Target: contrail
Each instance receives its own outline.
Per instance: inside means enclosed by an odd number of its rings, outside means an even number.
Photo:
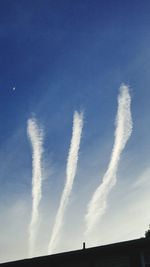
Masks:
[[[107,205],[107,198],[109,193],[116,182],[116,176],[119,162],[121,154],[132,132],[132,120],[130,107],[131,103],[131,99],[128,88],[125,84],[120,87],[120,93],[118,97],[118,108],[115,125],[116,125],[115,135],[115,139],[113,148],[110,160],[107,171],[106,172],[103,177],[102,182],[98,187],[94,193],[93,196],[88,205],[87,212],[85,216],[86,229],[85,230],[85,236],[87,236],[92,231],[94,227],[100,220],[105,212]]]
[[[32,211],[31,220],[29,228],[29,256],[32,257],[34,252],[35,244],[37,233],[39,214],[39,206],[42,194],[41,192],[42,182],[42,174],[41,161],[43,150],[43,133],[41,127],[40,129],[35,118],[32,118],[28,120],[27,125],[27,132],[32,148]]]
[[[63,192],[61,198],[60,203],[56,217],[51,237],[48,248],[48,253],[52,254],[59,240],[60,233],[63,223],[63,221],[65,213],[68,203],[70,195],[72,190],[74,179],[76,174],[78,158],[78,154],[80,146],[80,143],[83,125],[83,113],[81,113],[75,112],[74,115],[73,122],[72,137],[67,161],[66,174],[66,180]]]

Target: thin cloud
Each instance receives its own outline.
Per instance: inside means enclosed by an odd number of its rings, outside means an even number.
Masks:
[[[41,191],[42,183],[42,174],[41,161],[43,150],[43,133],[41,129],[39,127],[35,118],[32,118],[28,120],[27,125],[27,132],[32,148],[32,211],[31,220],[29,228],[29,256],[33,256],[35,245],[37,230],[39,215],[39,206],[42,195],[42,189]]]
[[[74,179],[76,174],[78,158],[78,154],[80,146],[80,143],[83,125],[83,114],[81,113],[76,112],[74,113],[73,126],[71,143],[69,151],[68,160],[67,158],[66,177],[66,181],[62,195],[60,202],[60,203],[56,217],[55,222],[53,229],[51,238],[49,243],[48,250],[49,253],[53,253],[59,240],[61,230],[63,223],[65,213],[69,200],[70,195],[72,190]]]
[[[107,204],[107,199],[108,195],[113,187],[116,183],[116,176],[118,168],[118,166],[121,154],[132,132],[132,120],[130,107],[131,103],[131,99],[128,88],[125,84],[120,87],[120,93],[118,99],[118,108],[116,120],[116,124],[115,139],[113,148],[110,161],[106,172],[103,177],[102,182],[98,187],[94,193],[93,196],[88,205],[87,211],[85,217],[86,228],[85,231],[85,235],[88,235],[93,229],[101,219],[106,210]]]

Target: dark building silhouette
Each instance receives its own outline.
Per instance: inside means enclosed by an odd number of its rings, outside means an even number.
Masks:
[[[0,267],[29,267],[33,266],[42,267],[150,267],[150,238],[142,238],[139,239],[128,241],[113,244],[90,248],[86,249],[84,243],[84,248],[81,250],[74,251],[46,256],[39,257],[35,258],[0,264]]]

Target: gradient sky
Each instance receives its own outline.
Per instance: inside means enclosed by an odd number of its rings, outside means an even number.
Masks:
[[[114,123],[117,110],[117,97],[121,83],[129,84],[132,101],[133,133],[122,155],[117,176],[117,184],[109,195],[107,211],[87,246],[100,245],[118,241],[142,237],[147,229],[150,221],[150,110],[150,2],[138,0],[129,1],[77,0],[73,1],[65,0],[0,0],[0,149],[0,262],[28,257],[28,231],[31,215],[31,190],[32,168],[31,148],[27,136],[27,120],[34,115],[44,132],[43,176],[43,196],[40,207],[40,213],[39,232],[35,256],[47,254],[47,248],[65,179],[66,162],[71,138],[73,114],[75,110],[84,110],[84,127],[81,143],[77,173],[58,248],[56,252],[82,248],[84,226],[84,217],[87,204],[105,172],[109,162],[114,139]]]

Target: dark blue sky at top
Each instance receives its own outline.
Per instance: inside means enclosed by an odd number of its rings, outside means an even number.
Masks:
[[[23,127],[25,137],[27,119],[34,113],[44,126],[48,136],[47,141],[52,151],[57,150],[66,142],[68,147],[69,141],[66,137],[71,134],[71,122],[74,109],[85,111],[85,123],[87,139],[95,138],[99,135],[105,135],[108,129],[109,122],[113,123],[116,110],[116,100],[120,83],[124,82],[129,84],[134,90],[130,92],[140,106],[146,105],[149,96],[147,84],[149,83],[149,62],[150,54],[148,50],[150,38],[149,28],[150,24],[150,1],[98,1],[94,0],[80,1],[45,1],[0,0],[0,111],[1,129],[0,140],[2,145],[19,127]],[[142,98],[142,91],[144,87],[144,98]],[[17,87],[15,91],[11,91],[13,87]],[[104,131],[100,130],[104,127]]]

